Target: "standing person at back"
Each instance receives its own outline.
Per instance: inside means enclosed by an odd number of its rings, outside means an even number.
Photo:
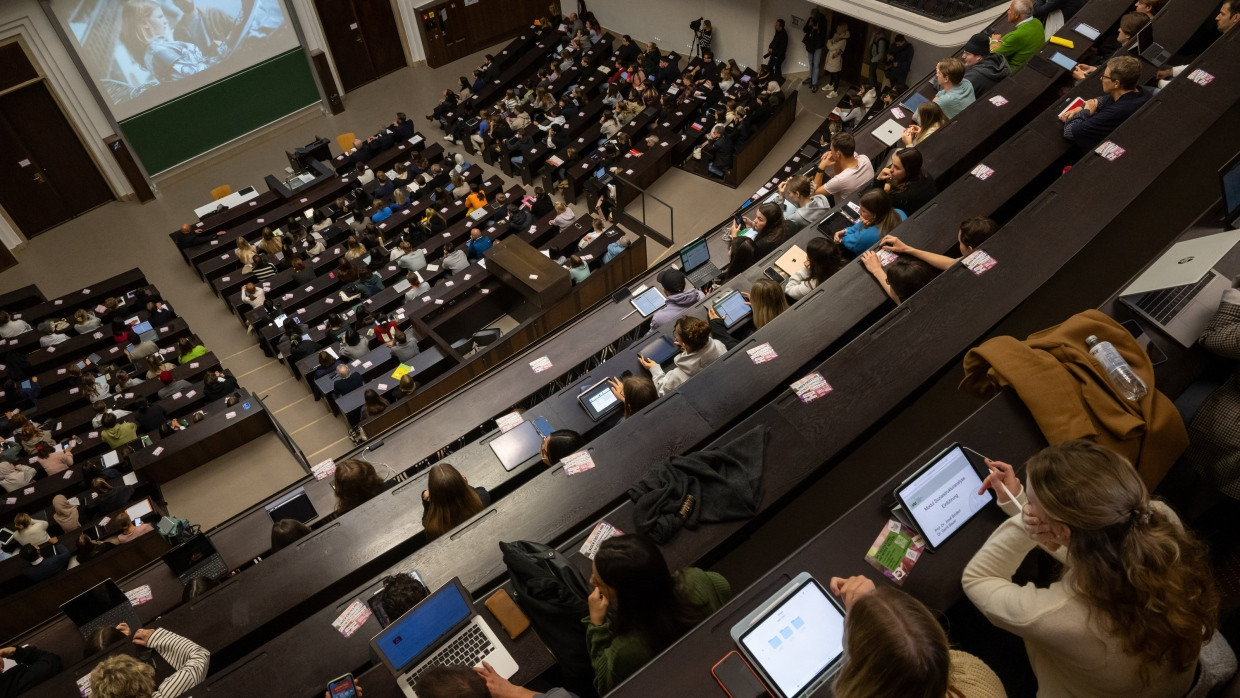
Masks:
[[[842,22],[836,25],[834,32],[825,44],[826,51],[825,66],[828,82],[828,90],[827,98],[831,99],[837,97],[841,74],[843,67],[843,56],[850,34],[848,25]]]
[[[783,19],[777,19],[775,23],[775,32],[766,52],[763,57],[767,59],[767,65],[772,77],[776,80],[782,80],[782,66],[787,55],[788,38]]]
[[[1006,34],[991,34],[990,50],[1007,58],[1012,74],[1017,73],[1029,59],[1040,50],[1045,41],[1045,29],[1041,21],[1033,17],[1033,0],[1012,0],[1007,11],[1007,20],[1016,27]]]

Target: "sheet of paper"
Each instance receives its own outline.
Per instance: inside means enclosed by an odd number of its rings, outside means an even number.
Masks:
[[[529,364],[535,373],[540,373],[549,369],[552,368],[552,363],[547,356],[543,356],[536,359]]]
[[[321,480],[330,477],[334,474],[335,468],[334,460],[330,458],[312,467],[312,472],[314,475],[316,480]]]
[[[809,403],[832,392],[833,388],[828,384],[820,373],[814,372],[792,383],[791,387],[803,403]]]
[[[132,590],[125,592],[132,606],[138,606],[153,600],[153,594],[150,585],[143,585]]]
[[[332,626],[338,630],[344,638],[350,637],[360,629],[372,615],[371,611],[367,603],[359,599],[354,599],[352,603],[332,622]]]
[[[598,523],[594,528],[580,549],[581,554],[592,560],[594,559],[602,542],[612,537],[623,534],[624,533],[609,523],[604,521]]]
[[[587,449],[570,454],[561,459],[561,463],[564,467],[564,471],[566,475],[571,476],[597,467]]]
[[[498,426],[502,433],[506,432],[522,424],[524,420],[520,412],[514,411],[499,417],[496,421]]]
[[[775,359],[778,355],[769,343],[764,343],[748,350],[747,353],[754,364],[761,364]]]
[[[138,485],[138,478],[137,473],[126,473],[122,476],[122,480],[124,484],[134,486]]]

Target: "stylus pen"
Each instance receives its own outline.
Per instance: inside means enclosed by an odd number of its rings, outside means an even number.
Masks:
[[[638,312],[638,310],[634,310],[622,317],[622,320],[625,319]]]
[[[997,481],[1004,493],[1009,499],[1012,503],[1018,503],[1017,497],[1013,495],[1006,485],[1001,479]]]

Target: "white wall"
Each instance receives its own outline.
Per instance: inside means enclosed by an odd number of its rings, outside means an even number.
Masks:
[[[17,36],[38,70],[46,78],[47,84],[113,191],[119,197],[132,195],[133,191],[112,156],[103,143],[103,139],[116,133],[104,112],[98,105],[52,25],[37,0],[4,0],[0,5],[0,42]],[[7,215],[0,216],[0,239],[7,247],[12,248],[22,243],[23,239]]]

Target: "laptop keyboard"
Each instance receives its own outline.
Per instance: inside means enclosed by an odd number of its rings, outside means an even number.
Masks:
[[[697,268],[687,275],[688,281],[696,288],[700,288],[707,285],[720,275],[720,270],[712,263],[707,263]]]
[[[225,567],[222,559],[217,553],[206,560],[206,561],[180,577],[179,579],[184,585],[195,578],[202,577],[208,577],[214,580],[218,580],[226,574],[228,570]]]
[[[1195,298],[1212,280],[1212,274],[1206,274],[1201,280],[1194,284],[1179,286],[1145,293],[1135,302],[1136,306],[1156,321],[1164,325],[1176,317],[1180,310]]]
[[[88,636],[98,629],[106,627],[112,628],[122,623],[128,623],[133,615],[132,606],[120,605],[113,608],[81,628],[83,634]]]
[[[406,676],[405,680],[411,688],[416,688],[416,683],[421,674],[429,668],[440,666],[459,666],[472,667],[480,663],[494,648],[487,636],[475,622],[463,633],[452,642],[444,646],[424,663],[417,671]]]

